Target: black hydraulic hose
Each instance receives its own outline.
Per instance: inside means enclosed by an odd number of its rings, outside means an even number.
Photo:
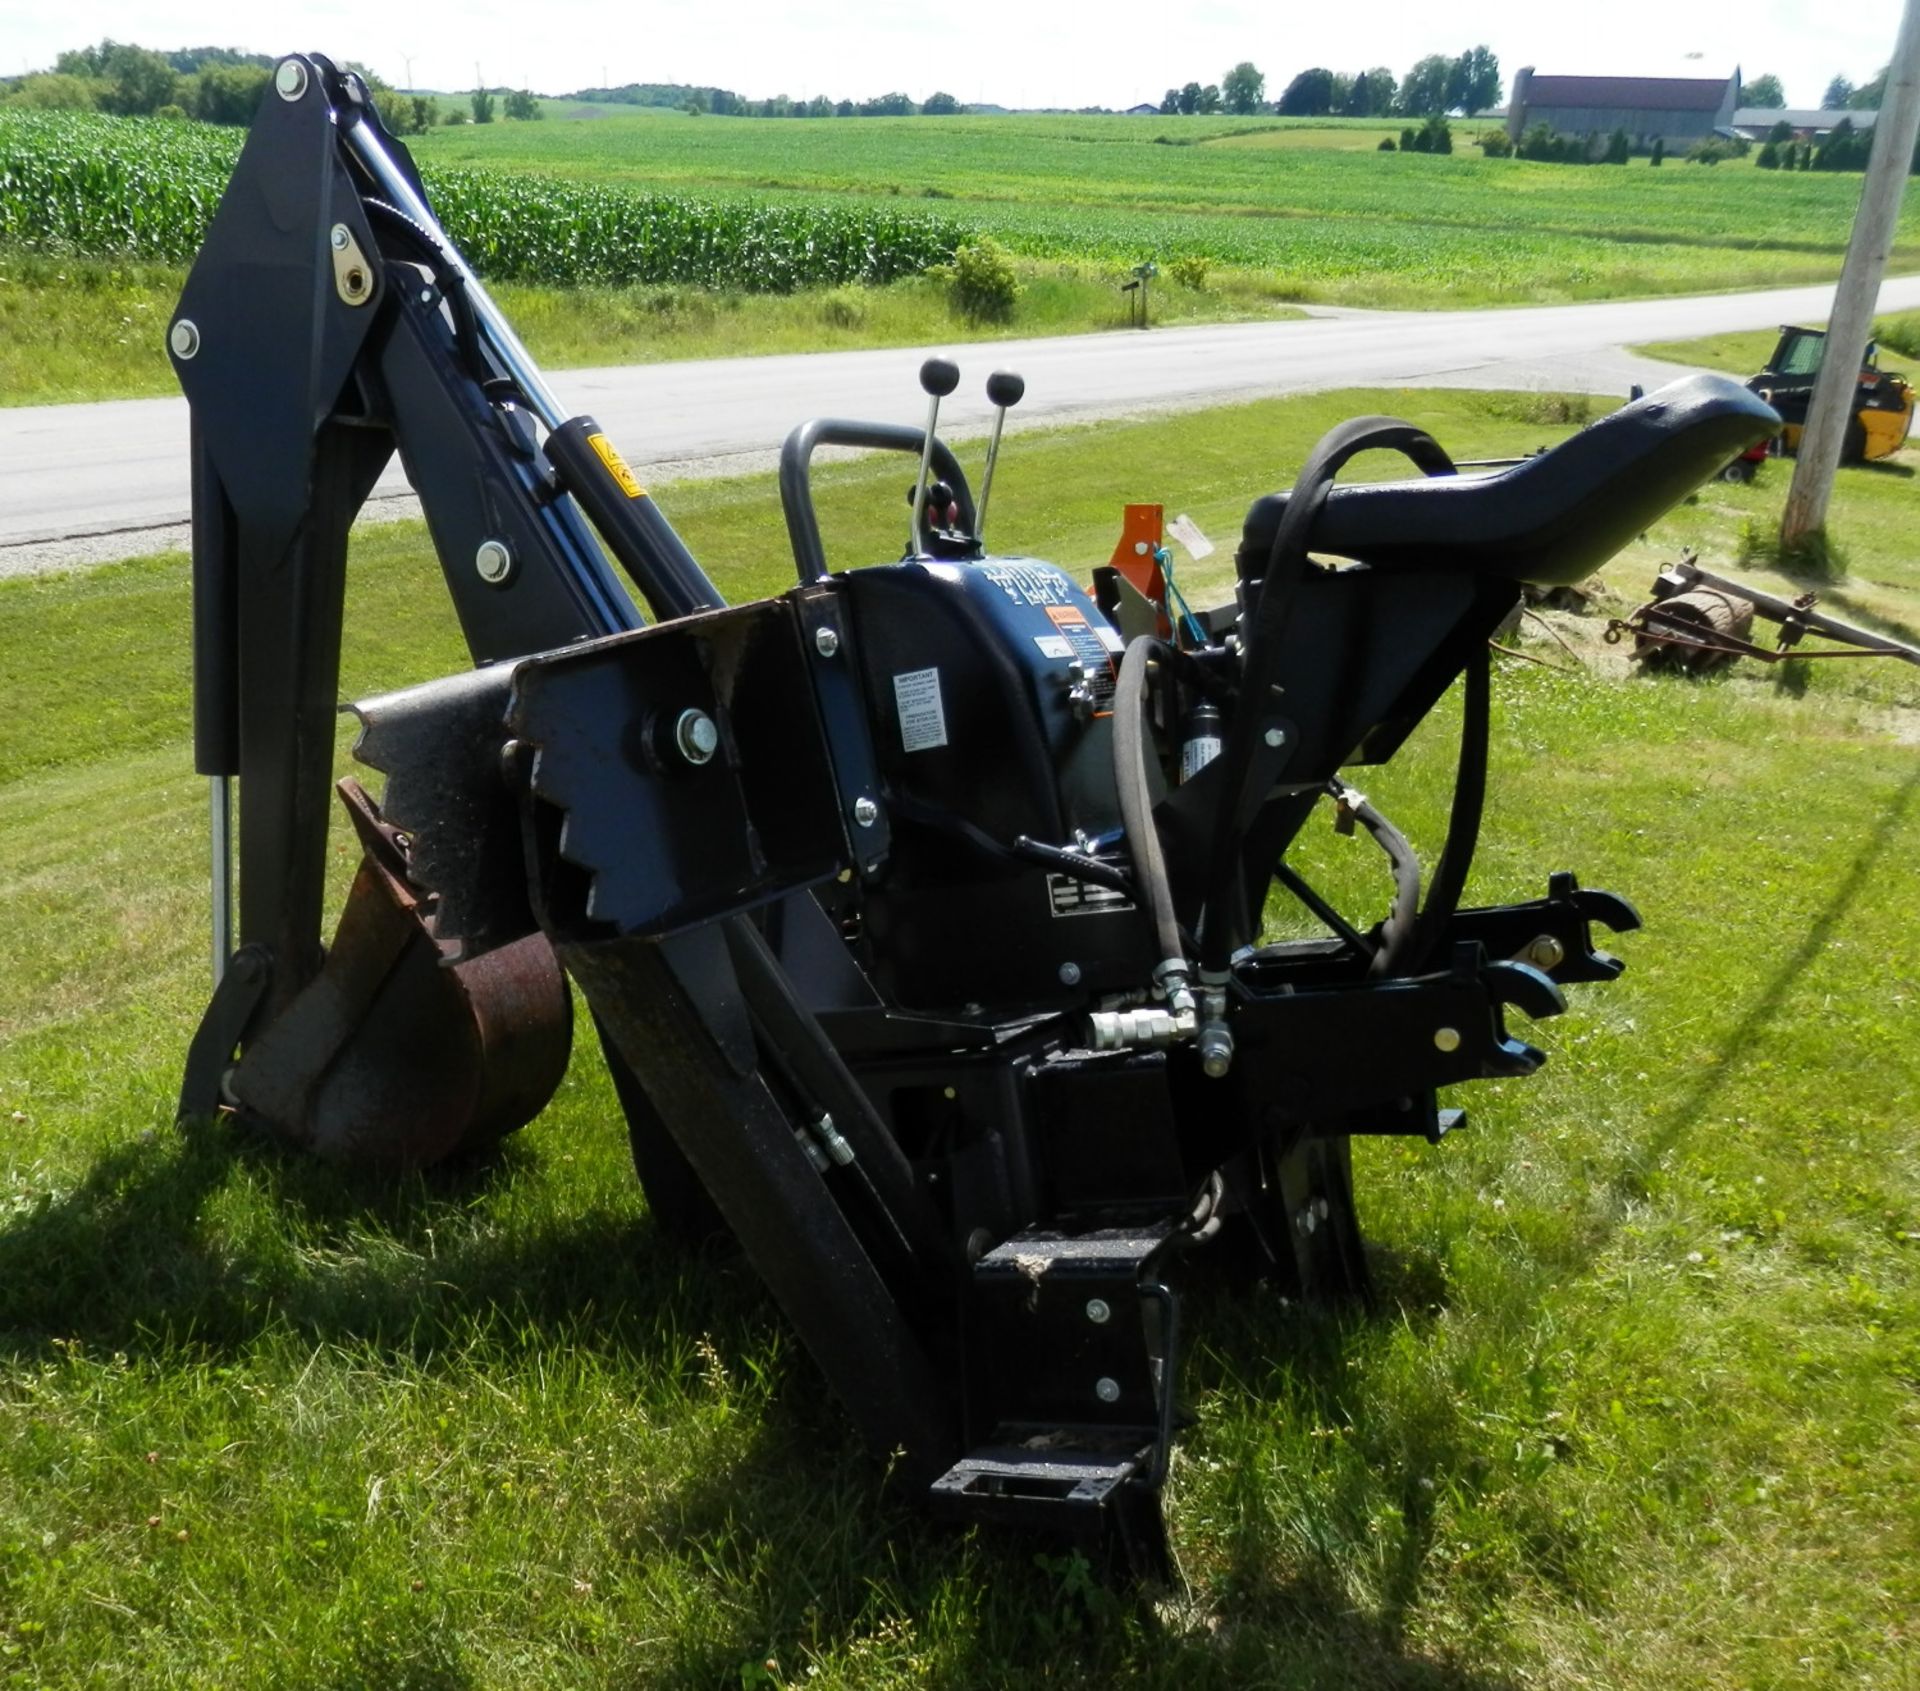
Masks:
[[[1253,921],[1243,882],[1242,847],[1246,827],[1266,792],[1259,774],[1273,763],[1260,756],[1281,690],[1281,651],[1308,562],[1310,538],[1338,473],[1359,452],[1384,448],[1400,451],[1429,475],[1453,474],[1453,463],[1428,433],[1397,419],[1376,416],[1351,419],[1323,435],[1303,466],[1275,530],[1267,570],[1250,619],[1239,704],[1230,723],[1221,757],[1222,778],[1212,833],[1212,854],[1205,888],[1202,972],[1223,975],[1234,952],[1250,940]]]
[[[1420,909],[1421,866],[1407,838],[1363,796],[1349,791],[1344,796],[1356,820],[1388,856],[1396,889],[1388,917],[1382,925],[1380,944],[1371,961],[1368,972],[1371,979],[1390,975],[1407,956],[1415,936]]]
[[[1150,637],[1140,637],[1128,646],[1121,663],[1113,701],[1113,764],[1121,814],[1136,881],[1147,902],[1154,925],[1160,962],[1185,958],[1165,860],[1153,814],[1144,708],[1148,665],[1162,643]]]
[[[1484,806],[1489,762],[1491,656],[1482,645],[1465,669],[1461,747],[1447,835],[1426,900],[1415,927],[1410,959],[1414,968],[1430,965],[1458,908],[1477,843]]]

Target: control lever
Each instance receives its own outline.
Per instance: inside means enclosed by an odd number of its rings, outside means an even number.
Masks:
[[[940,400],[954,391],[959,381],[958,366],[949,359],[935,355],[922,364],[919,375],[920,384],[929,397],[929,407],[918,477],[915,485],[907,556],[918,557],[921,551],[921,528],[927,495],[927,480],[936,432]]]
[[[995,421],[988,449],[980,497],[974,526],[976,542],[983,543],[985,519],[1007,411],[1024,397],[1025,386],[1023,377],[1013,371],[994,371],[988,378],[986,389],[989,402],[996,407]]]

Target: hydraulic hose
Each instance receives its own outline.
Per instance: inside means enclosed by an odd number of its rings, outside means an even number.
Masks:
[[[1220,761],[1222,772],[1205,893],[1201,964],[1205,973],[1224,974],[1234,951],[1251,940],[1254,920],[1245,889],[1242,850],[1246,827],[1268,791],[1260,770],[1271,780],[1273,766],[1259,755],[1271,723],[1269,713],[1281,682],[1282,650],[1301,582],[1308,570],[1311,535],[1338,473],[1358,453],[1381,448],[1400,451],[1428,475],[1453,474],[1452,462],[1428,433],[1391,417],[1355,417],[1328,432],[1308,455],[1276,527],[1266,574],[1249,618],[1239,703],[1230,724]]]
[[[1425,903],[1414,929],[1410,961],[1415,968],[1430,965],[1459,906],[1477,843],[1484,805],[1489,759],[1491,653],[1482,645],[1465,669],[1461,747],[1447,835]]]
[[[1395,883],[1394,900],[1382,928],[1380,942],[1367,971],[1372,979],[1391,975],[1406,956],[1415,936],[1420,909],[1421,865],[1407,838],[1362,795],[1347,789],[1339,790],[1354,818],[1387,855]]]
[[[1149,907],[1160,961],[1184,959],[1185,954],[1163,851],[1153,816],[1146,730],[1144,719],[1148,665],[1162,644],[1151,637],[1140,637],[1129,645],[1121,662],[1113,703],[1113,763],[1122,819],[1137,884]]]

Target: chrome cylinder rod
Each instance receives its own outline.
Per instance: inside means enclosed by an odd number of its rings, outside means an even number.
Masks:
[[[232,890],[232,861],[230,777],[223,775],[210,777],[211,937],[212,982],[217,989],[222,980],[231,954]]]
[[[559,428],[571,416],[547,385],[537,365],[427,205],[386,150],[369,124],[355,121],[346,131],[346,145],[386,198],[407,217],[432,234],[446,254],[447,262],[461,278],[481,333],[537,417],[550,430]]]

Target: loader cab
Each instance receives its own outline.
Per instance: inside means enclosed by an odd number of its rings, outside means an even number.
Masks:
[[[1843,462],[1858,463],[1882,459],[1899,450],[1908,437],[1914,409],[1914,390],[1900,373],[1880,370],[1877,343],[1868,341],[1861,357],[1853,417],[1848,424],[1843,447]],[[1829,337],[1823,329],[1784,324],[1767,366],[1748,381],[1747,386],[1774,407],[1782,418],[1781,446],[1789,454],[1796,453]]]

